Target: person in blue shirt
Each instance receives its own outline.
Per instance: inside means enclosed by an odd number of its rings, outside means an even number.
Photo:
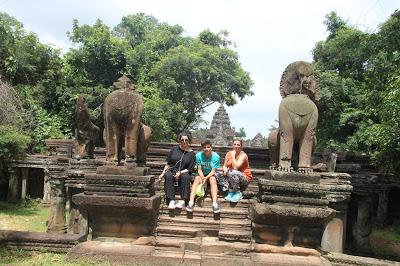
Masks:
[[[193,212],[194,205],[194,201],[196,194],[196,190],[199,185],[209,182],[211,191],[212,205],[212,209],[214,213],[219,213],[220,209],[217,203],[217,198],[218,188],[215,174],[217,169],[220,168],[220,157],[217,153],[212,151],[212,145],[210,140],[206,139],[201,143],[202,151],[196,154],[196,161],[197,175],[192,185],[192,187],[189,202],[186,208],[187,212]]]

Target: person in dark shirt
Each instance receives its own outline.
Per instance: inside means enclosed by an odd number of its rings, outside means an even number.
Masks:
[[[169,153],[167,159],[167,164],[164,168],[159,178],[165,177],[164,188],[168,206],[168,209],[183,208],[189,200],[190,192],[191,174],[193,173],[195,164],[195,154],[189,146],[192,138],[190,132],[183,132],[185,133],[180,133],[178,137],[179,145],[172,148]],[[180,188],[181,198],[176,204],[175,200],[175,190],[174,183],[177,182]]]

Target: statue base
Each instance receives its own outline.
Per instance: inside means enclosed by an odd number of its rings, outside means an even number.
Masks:
[[[345,224],[347,212],[347,205],[352,188],[348,174],[336,173],[318,173],[306,174],[295,172],[284,172],[272,170],[267,170],[264,178],[259,180],[259,189],[258,200],[251,205],[251,217],[253,221],[253,238],[259,243],[290,246],[295,245],[316,248],[320,247],[324,250],[329,251],[342,252],[345,234]]]
[[[86,185],[83,192],[72,197],[74,203],[78,206],[82,213],[86,213],[88,218],[89,233],[91,238],[102,237],[133,238],[152,235],[156,223],[158,210],[161,203],[161,197],[155,195],[154,188],[155,175],[149,175],[149,168],[145,167],[107,166],[101,166],[96,169],[96,173],[85,173],[85,180]]]

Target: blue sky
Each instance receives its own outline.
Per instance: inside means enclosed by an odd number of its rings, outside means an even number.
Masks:
[[[217,32],[225,28],[230,34],[230,40],[235,42],[240,61],[244,69],[249,72],[254,82],[253,90],[255,95],[245,99],[234,106],[226,108],[231,120],[231,124],[237,128],[244,127],[248,137],[252,138],[259,132],[265,136],[271,125],[276,125],[278,106],[281,99],[278,88],[281,74],[287,65],[296,60],[312,61],[311,51],[315,43],[326,38],[324,16],[331,11],[335,11],[351,24],[370,32],[375,31],[380,23],[384,22],[396,9],[400,9],[400,2],[396,0],[320,0],[308,1],[282,0],[278,1],[238,0],[204,0],[200,1],[178,0],[96,0],[87,0],[83,1],[73,0],[0,0],[0,11],[8,13],[23,23],[25,28],[36,33],[42,41],[67,51],[72,45],[66,33],[72,29],[72,21],[75,17],[82,24],[93,24],[98,17],[111,27],[118,24],[123,16],[140,12],[155,16],[159,21],[184,26],[186,35],[195,36],[205,28]],[[212,117],[219,105],[215,104],[207,108],[207,112],[204,116],[205,120],[211,122]]]

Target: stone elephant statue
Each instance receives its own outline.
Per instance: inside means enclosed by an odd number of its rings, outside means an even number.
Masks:
[[[299,158],[298,171],[305,173],[312,173],[311,162],[312,154],[316,145],[316,138],[315,133],[318,120],[318,109],[314,102],[320,99],[320,93],[317,79],[312,64],[302,61],[298,61],[289,65],[282,74],[280,86],[280,91],[283,98],[279,106],[279,130],[270,133],[269,139],[271,138],[271,145],[276,145],[271,149],[275,151],[274,159],[277,159],[276,153],[279,149],[279,159],[278,170],[285,171],[292,171],[292,163],[293,147],[296,142],[299,146]],[[274,143],[273,138],[279,138],[279,142]]]
[[[122,147],[125,146],[125,162],[130,162],[145,163],[145,154],[149,146],[151,134],[151,128],[141,123],[141,119],[143,111],[143,100],[141,96],[135,89],[131,81],[125,75],[113,84],[116,89],[106,97],[103,108],[104,116],[106,152],[106,159],[107,163],[118,163],[122,158]]]

